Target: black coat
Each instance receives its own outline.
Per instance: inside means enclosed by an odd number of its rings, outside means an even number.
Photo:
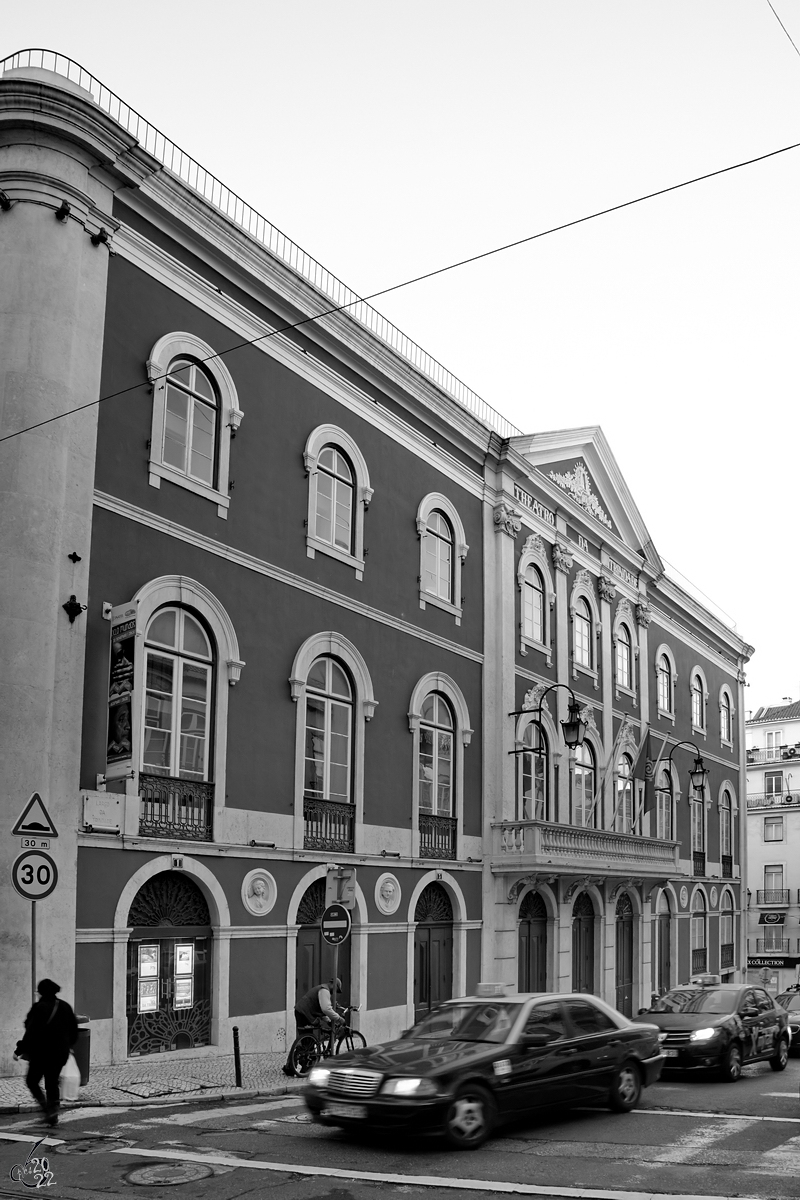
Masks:
[[[70,1049],[78,1039],[78,1024],[72,1007],[64,1000],[57,1000],[57,1006],[53,1014],[54,998],[40,998],[31,1008],[25,1020],[25,1033],[18,1048],[23,1051],[28,1060],[53,1058],[66,1061]]]

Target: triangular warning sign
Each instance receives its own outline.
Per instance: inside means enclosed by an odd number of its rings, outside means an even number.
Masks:
[[[12,836],[43,835],[58,837],[58,833],[52,821],[38,792],[34,792],[12,830]]]

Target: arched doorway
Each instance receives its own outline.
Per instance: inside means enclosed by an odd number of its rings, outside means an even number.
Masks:
[[[616,910],[616,1008],[628,1017],[632,1017],[633,995],[633,908],[631,900],[627,894],[623,894],[618,900]]]
[[[520,906],[518,933],[518,991],[523,992],[546,991],[547,921],[547,910],[543,899],[538,892],[528,892],[524,897]]]
[[[659,899],[655,927],[654,968],[654,987],[659,995],[663,995],[671,987],[671,915],[669,899],[667,892],[662,890]]]
[[[595,910],[589,893],[583,892],[576,899],[573,911],[572,936],[572,985],[575,992],[593,992],[595,975],[594,962],[594,942]]]
[[[431,883],[421,893],[416,906],[414,918],[416,925],[414,940],[414,994],[415,1022],[437,1005],[452,996],[453,932],[453,911],[449,895],[440,883]]]
[[[298,908],[297,921],[299,927],[297,940],[295,1001],[299,999],[312,987],[327,982],[333,976],[334,958],[334,947],[323,940],[321,933],[321,919],[325,909],[326,880],[322,878],[312,883],[303,895]],[[345,1005],[350,1002],[351,952],[351,937],[338,947],[337,972],[342,982],[342,990],[337,997],[337,1002]]]
[[[190,877],[180,872],[166,871],[155,875],[144,884],[133,900],[128,915],[128,925],[133,927],[129,938],[127,986],[128,1051],[131,1056],[194,1048],[208,1044],[210,1035],[211,921],[208,905],[200,888]]]

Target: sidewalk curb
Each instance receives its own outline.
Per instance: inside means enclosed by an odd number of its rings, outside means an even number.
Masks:
[[[227,1102],[244,1099],[299,1094],[300,1089],[281,1085],[274,1088],[264,1089],[236,1089],[228,1091],[214,1091],[204,1090],[200,1095],[188,1095],[184,1093],[177,1093],[149,1099],[131,1096],[131,1098],[68,1101],[61,1106],[65,1112],[85,1107],[89,1108],[106,1107],[146,1108],[168,1105],[173,1106],[192,1103]],[[8,1105],[0,1105],[0,1115],[11,1115],[39,1112],[39,1106],[33,1102]]]

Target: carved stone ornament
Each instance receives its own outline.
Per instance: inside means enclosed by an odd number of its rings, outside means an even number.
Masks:
[[[638,744],[637,733],[637,729],[632,718],[628,714],[624,714],[617,736],[617,746],[619,753],[630,750],[635,752]]]
[[[610,603],[616,594],[616,585],[610,577],[602,573],[597,580],[597,586],[600,599]]]
[[[400,905],[402,894],[400,883],[392,873],[382,873],[376,881],[374,892],[375,903],[378,910],[385,915],[391,915],[395,913]]]
[[[565,544],[561,542],[555,542],[552,547],[552,559],[555,569],[567,574],[573,566],[573,557],[569,547]]]
[[[546,553],[545,544],[540,535],[536,534],[531,534],[526,540],[523,547],[523,554],[532,553],[545,557]]]
[[[645,629],[649,627],[652,617],[652,612],[646,599],[642,597],[636,602],[636,616],[638,624]]]
[[[538,709],[542,697],[550,685],[542,683],[533,686],[524,696],[522,707],[523,711],[532,711]],[[542,702],[542,710],[551,713],[546,700]]]
[[[580,707],[580,720],[586,724],[587,730],[591,731],[599,738],[600,734],[595,720],[593,707],[589,704],[585,704]]]
[[[718,901],[718,890],[716,886],[712,886],[710,893],[710,904],[712,908],[716,908]]]
[[[633,616],[631,605],[627,598],[623,597],[620,600],[617,606],[616,613],[616,618],[619,620],[632,620]]]
[[[576,893],[581,889],[585,889],[592,886],[601,887],[604,881],[604,877],[600,876],[590,876],[588,875],[577,879],[568,886],[564,894],[564,901],[569,902]]]
[[[557,875],[547,875],[539,873],[533,873],[520,878],[513,883],[509,890],[507,897],[507,903],[511,905],[516,903],[519,896],[524,889],[529,886],[534,887],[542,883],[553,885],[557,879]]]
[[[685,885],[681,887],[679,897],[681,907],[685,909],[688,905],[688,889]]]
[[[643,882],[641,878],[626,878],[618,881],[612,888],[609,893],[609,902],[613,903],[622,892],[627,889],[631,890],[639,888]]]
[[[585,568],[578,571],[575,578],[575,587],[583,587],[593,593],[593,577],[589,571]]]
[[[591,489],[591,481],[588,470],[583,462],[578,460],[571,472],[562,473],[550,472],[549,476],[557,485],[570,494],[576,502],[602,524],[608,528],[612,528],[611,521]]]
[[[522,522],[518,513],[508,505],[501,501],[494,509],[494,517],[495,531],[504,533],[513,537],[522,529]]]
[[[242,903],[246,910],[253,915],[259,917],[266,916],[274,907],[277,897],[277,886],[274,878],[268,871],[258,868],[246,874],[242,883],[241,892]]]

